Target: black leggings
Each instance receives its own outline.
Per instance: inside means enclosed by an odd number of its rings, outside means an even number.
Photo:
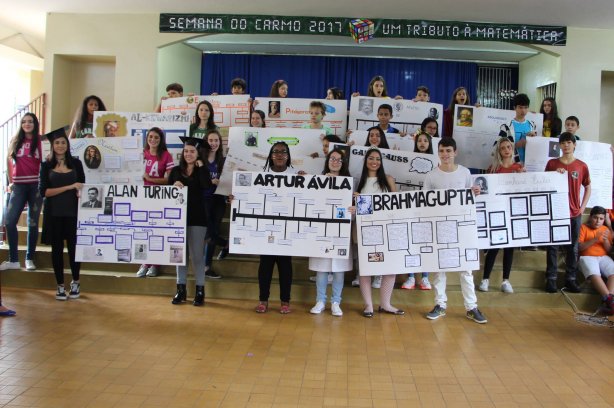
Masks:
[[[77,217],[57,217],[51,216],[49,230],[51,240],[52,254],[52,260],[56,281],[58,285],[64,284],[64,261],[63,256],[64,244],[64,240],[66,241],[73,281],[78,281],[80,274],[80,263],[75,261],[76,236],[77,224]]]
[[[485,259],[483,279],[489,279],[491,273],[495,262],[496,257],[500,249],[496,248],[494,249],[489,249],[486,251],[486,255]],[[503,279],[509,279],[510,274],[513,260],[514,247],[504,248],[503,251],[504,253],[503,258]]]
[[[280,300],[283,302],[290,302],[290,296],[293,272],[292,269],[292,258],[288,256],[262,255],[261,254],[258,272],[259,290],[260,288],[259,299],[261,301],[268,301],[270,294],[270,289],[274,265],[277,263],[279,277],[280,291]]]

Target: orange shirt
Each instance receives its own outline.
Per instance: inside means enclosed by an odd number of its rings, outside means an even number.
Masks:
[[[594,229],[585,224],[582,223],[578,242],[582,243],[589,241],[601,235],[603,232],[608,230],[608,227],[604,225],[596,229]],[[581,256],[604,256],[608,254],[604,247],[602,242],[598,241],[580,253]],[[612,244],[612,237],[611,233],[609,239]]]

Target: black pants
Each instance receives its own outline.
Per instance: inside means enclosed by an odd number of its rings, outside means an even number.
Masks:
[[[280,300],[283,302],[290,302],[290,296],[293,272],[292,269],[292,258],[289,256],[261,255],[258,272],[259,290],[259,301],[268,301],[270,294],[270,289],[274,265],[277,263],[279,277],[280,291]]]
[[[489,279],[491,273],[498,253],[500,248],[495,248],[493,249],[489,249],[486,251],[486,255],[485,259],[483,279]],[[503,248],[503,279],[509,279],[510,274],[513,260],[514,247],[508,248]]]
[[[578,264],[579,246],[578,242],[581,224],[581,215],[579,216],[570,218],[571,228],[571,244],[563,246],[566,252],[566,280],[575,282],[578,268]],[[559,246],[547,246],[547,261],[546,278],[555,280],[557,279],[558,265],[558,250]]]
[[[205,207],[207,222],[207,228],[205,254],[205,266],[210,267],[212,262],[212,260],[216,245],[224,247],[228,244],[227,240],[221,237],[221,222],[225,213],[226,208],[225,197],[223,196],[214,194],[213,196],[205,200]]]
[[[51,216],[49,219],[51,223],[49,230],[51,240],[52,254],[52,260],[56,281],[58,285],[64,284],[64,264],[63,259],[64,241],[66,241],[69,257],[71,271],[73,280],[78,282],[80,273],[80,263],[75,261],[76,236],[77,224],[77,217],[57,217]]]

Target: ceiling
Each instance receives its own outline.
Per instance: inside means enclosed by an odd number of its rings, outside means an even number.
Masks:
[[[47,13],[107,14],[154,13],[166,12],[183,13],[282,15],[445,20],[552,25],[587,28],[614,29],[614,1],[610,0],[476,0],[441,0],[431,1],[403,0],[359,1],[353,0],[311,0],[307,2],[264,0],[249,2],[242,0],[185,0],[174,2],[166,0],[108,0],[95,2],[79,0],[0,0],[0,44],[33,54],[44,55],[45,22]],[[345,55],[464,60],[514,63],[537,53],[529,47],[496,42],[389,39],[375,39],[358,47],[350,38],[291,35],[246,35],[225,34],[207,36],[189,41],[191,46],[209,52],[230,52],[329,55]]]

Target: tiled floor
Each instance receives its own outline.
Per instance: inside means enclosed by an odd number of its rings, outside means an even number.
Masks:
[[[614,405],[614,330],[575,323],[569,309],[484,309],[490,321],[486,326],[467,321],[461,308],[450,308],[446,317],[434,323],[423,318],[424,308],[412,310],[404,317],[377,314],[372,320],[361,317],[358,305],[346,305],[343,318],[333,318],[329,311],[318,316],[308,314],[309,305],[294,305],[293,314],[279,315],[277,304],[264,316],[253,312],[254,301],[209,300],[203,309],[189,305],[171,306],[169,297],[84,294],[82,299],[63,302],[54,301],[53,292],[3,288],[4,303],[18,311],[17,317],[0,318],[0,407],[414,407],[610,407]]]

